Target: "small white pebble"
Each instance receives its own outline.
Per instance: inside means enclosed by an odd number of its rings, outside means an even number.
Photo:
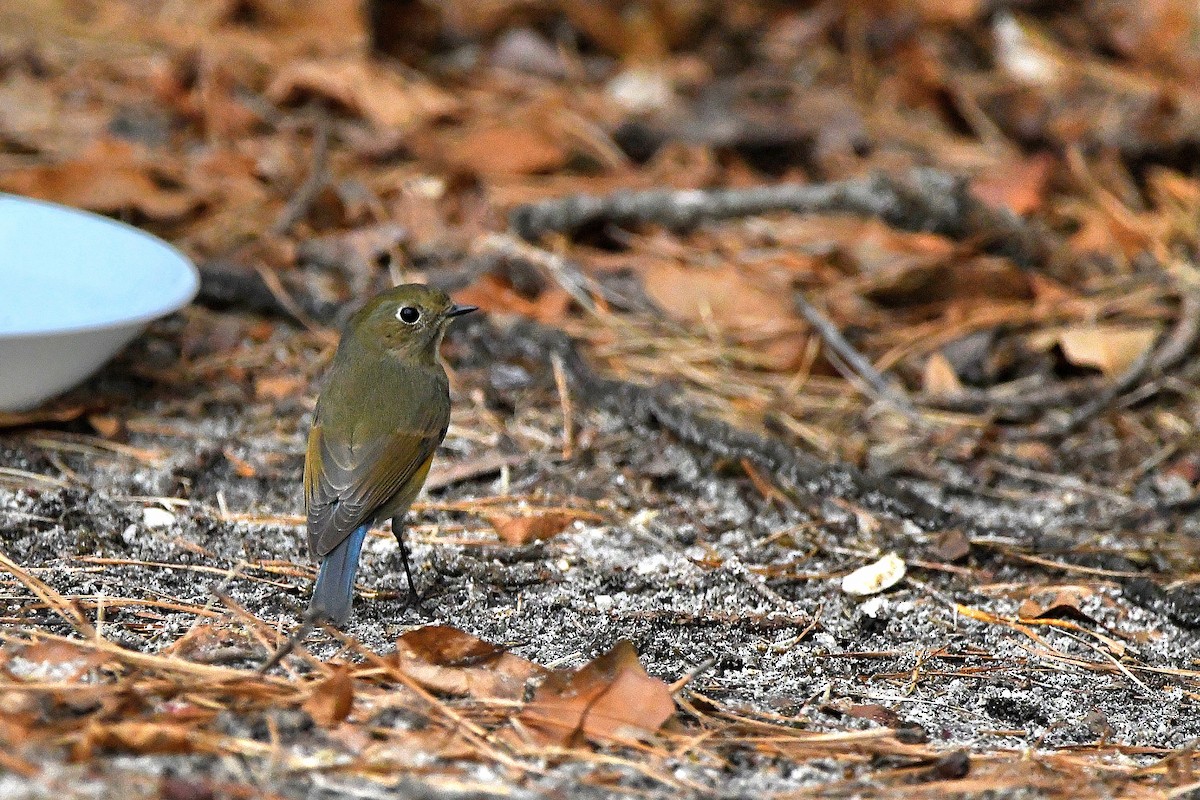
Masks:
[[[596,595],[594,599],[596,607],[601,613],[606,613],[612,609],[614,605],[614,601],[612,597],[608,595]]]
[[[668,571],[669,567],[669,558],[664,554],[658,553],[639,560],[634,566],[635,573],[644,576],[659,573],[664,573]]]
[[[175,521],[175,515],[171,512],[165,509],[154,506],[150,506],[143,509],[143,522],[147,528],[163,528],[171,526]]]
[[[864,602],[858,607],[860,612],[866,616],[873,619],[877,619],[882,616],[887,609],[889,603],[886,596],[878,595]]]
[[[137,525],[131,524],[125,528],[121,535],[123,541],[127,544],[132,544],[137,538]]]
[[[894,553],[888,553],[877,561],[862,567],[845,576],[842,581],[842,588],[845,593],[854,596],[867,596],[879,593],[897,584],[906,575],[906,566],[902,559]]]
[[[644,529],[661,513],[657,510],[647,508],[643,508],[634,515],[628,522],[632,525]]]
[[[633,68],[619,73],[608,83],[606,90],[610,98],[631,112],[646,112],[660,110],[670,105],[676,96],[669,78],[660,71],[642,68]]]

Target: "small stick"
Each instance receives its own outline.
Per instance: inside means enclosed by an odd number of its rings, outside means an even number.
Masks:
[[[856,374],[863,378],[880,397],[906,416],[916,421],[923,422],[923,418],[907,397],[902,396],[842,334],[835,325],[804,298],[802,294],[796,292],[794,299],[796,308],[826,344],[838,354]]]
[[[669,691],[673,696],[679,692],[699,676],[713,667],[717,662],[717,657],[710,657],[691,669],[676,681],[669,685]]]
[[[301,624],[297,626],[289,636],[276,650],[256,671],[263,675],[282,662],[282,660],[292,653],[299,644],[304,641],[316,625],[323,621],[323,614],[321,610],[308,609],[301,620]]]
[[[307,177],[289,200],[283,211],[270,228],[270,233],[276,235],[284,235],[307,214],[320,192],[329,183],[328,163],[330,136],[330,119],[322,108],[318,105],[314,125],[312,163]]]
[[[559,397],[561,410],[563,417],[563,437],[562,456],[564,460],[569,460],[573,457],[574,445],[574,430],[573,405],[561,355],[557,353],[551,353],[551,363]]]

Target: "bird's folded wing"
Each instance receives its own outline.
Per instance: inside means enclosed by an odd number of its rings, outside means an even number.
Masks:
[[[310,432],[305,474],[305,493],[310,551],[314,557],[323,557],[358,527],[368,521],[401,490],[431,458],[441,439],[440,432],[426,433],[397,430],[377,443],[351,448],[324,435],[322,426],[316,424]]]

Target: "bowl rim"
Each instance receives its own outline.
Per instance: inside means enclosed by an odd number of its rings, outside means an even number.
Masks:
[[[7,202],[40,206],[70,215],[77,215],[110,225],[125,233],[130,233],[148,240],[170,254],[182,269],[187,287],[150,310],[96,322],[41,329],[21,329],[5,330],[0,327],[0,341],[10,341],[49,338],[135,327],[144,325],[175,312],[188,305],[198,294],[200,286],[200,273],[193,261],[178,248],[160,237],[133,225],[102,214],[46,200],[0,191],[0,204]]]

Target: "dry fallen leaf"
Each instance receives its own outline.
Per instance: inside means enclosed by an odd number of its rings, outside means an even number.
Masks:
[[[970,552],[970,542],[966,535],[960,530],[952,529],[943,532],[937,536],[931,548],[931,554],[943,562],[953,562],[965,558]]]
[[[1053,157],[1046,153],[1040,153],[1014,163],[1009,163],[988,171],[984,176],[972,182],[972,191],[982,201],[993,206],[1005,207],[1018,214],[1025,214],[1038,210],[1043,202],[1049,176],[1055,162]]]
[[[326,679],[315,685],[311,694],[302,707],[320,725],[330,727],[339,724],[348,717],[352,707],[354,698],[353,680],[350,674],[350,667],[343,665],[337,665]]]
[[[362,58],[347,58],[289,62],[275,77],[267,89],[267,95],[274,103],[294,102],[307,95],[315,95],[329,99],[383,128],[408,128],[452,114],[460,104],[452,96],[428,82],[411,78],[380,63]]]
[[[130,721],[110,723],[102,723],[92,720],[85,731],[84,739],[76,748],[76,757],[88,757],[97,747],[125,751],[137,754],[183,754],[203,750],[201,739],[193,727],[186,723]]]
[[[517,546],[540,540],[551,538],[564,530],[580,518],[568,512],[552,511],[520,516],[497,513],[486,514],[485,518],[503,540],[510,545]]]
[[[963,386],[948,359],[941,352],[935,352],[928,359],[925,366],[922,383],[924,391],[933,396],[954,394],[961,391]]]
[[[545,674],[545,669],[531,662],[511,654],[499,647],[452,627],[433,625],[407,632],[398,639],[395,657],[398,667],[424,687],[437,692],[478,698],[519,699],[524,695],[526,683],[532,678]]]
[[[893,710],[878,704],[856,704],[845,709],[846,715],[855,718],[869,720],[885,727],[894,728],[900,727],[901,720],[898,714]]]
[[[543,743],[565,745],[576,743],[582,738],[606,740],[641,740],[653,735],[674,713],[674,701],[667,684],[646,674],[631,643],[622,639],[610,651],[575,671],[555,672],[544,681],[518,718],[521,725]]]
[[[1072,618],[1084,621],[1091,621],[1090,617],[1082,611],[1081,604],[1085,596],[1083,590],[1074,588],[1057,591],[1050,599],[1043,601],[1032,597],[1024,599],[1018,610],[1018,616],[1023,619]]]
[[[469,286],[455,294],[456,300],[463,303],[477,306],[485,312],[507,314],[519,314],[543,323],[556,325],[562,322],[571,307],[572,300],[565,290],[557,286],[546,287],[532,299],[521,294],[507,282],[496,276],[487,274]]]
[[[126,431],[124,421],[117,417],[108,415],[94,414],[87,415],[87,421],[98,434],[104,438],[112,440],[125,436]]]
[[[754,348],[763,355],[771,368],[781,370],[795,368],[802,356],[806,339],[798,322],[792,299],[792,289],[787,283],[771,276],[753,273],[728,263],[716,268],[689,268],[667,260],[655,260],[644,268],[643,276],[646,292],[657,305],[676,319],[702,325],[711,324],[732,337],[752,339]]]
[[[482,175],[512,175],[533,174],[551,171],[561,167],[567,159],[567,153],[560,141],[555,141],[535,127],[490,125],[471,131],[452,147],[447,155],[450,162],[460,169]]]
[[[1078,366],[1094,367],[1110,378],[1123,374],[1158,338],[1158,330],[1153,327],[1125,327],[1113,325],[1073,326],[1057,333],[1056,339],[1068,361]]]
[[[129,143],[111,139],[101,139],[86,151],[75,158],[48,165],[42,165],[9,171],[0,176],[0,189],[19,194],[103,213],[114,214],[135,210],[152,219],[163,220],[178,220],[194,210],[200,203],[184,189],[166,188],[157,178],[157,169],[150,158],[139,155],[137,149]]]

